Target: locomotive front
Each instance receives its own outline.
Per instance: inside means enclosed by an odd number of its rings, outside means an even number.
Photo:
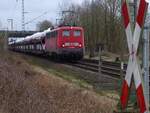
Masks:
[[[84,33],[83,28],[79,27],[63,27],[58,31],[60,31],[60,35],[57,42],[58,44],[59,51],[58,54],[65,58],[77,59],[78,60],[83,58],[84,48]]]

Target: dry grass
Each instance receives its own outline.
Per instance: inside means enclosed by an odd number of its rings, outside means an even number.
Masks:
[[[0,113],[112,113],[116,106],[116,101],[104,96],[99,96],[94,93],[93,92],[82,89],[60,78],[55,76],[51,76],[46,72],[42,70],[33,68],[28,64],[23,61],[22,59],[17,56],[13,57],[15,56],[12,54],[6,54],[0,55],[0,109]]]

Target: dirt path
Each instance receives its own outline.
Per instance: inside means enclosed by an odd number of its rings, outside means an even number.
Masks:
[[[114,100],[110,99],[105,96],[100,96],[91,91],[88,91],[72,84],[58,77],[51,75],[45,71],[41,69],[35,68],[32,67],[19,57],[12,54],[2,54],[4,55],[0,55],[0,113],[113,113],[113,111],[116,107],[117,102]]]

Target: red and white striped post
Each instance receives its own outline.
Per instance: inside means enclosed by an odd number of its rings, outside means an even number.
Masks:
[[[139,69],[140,67],[137,62],[137,51],[139,43],[140,36],[144,21],[145,15],[145,13],[147,9],[148,3],[144,0],[140,0],[139,6],[138,9],[138,16],[137,14],[135,29],[133,35],[132,34],[130,21],[130,17],[129,15],[127,1],[125,0],[123,2],[122,9],[122,13],[124,21],[124,24],[126,32],[127,39],[128,45],[129,50],[130,54],[128,65],[126,73],[125,81],[124,79],[123,85],[121,97],[121,105],[123,109],[125,109],[127,105],[128,101],[129,92],[131,84],[132,75],[133,75],[136,88],[136,92],[137,96],[138,104],[140,108],[140,113],[146,113],[147,111],[146,104],[144,96],[142,83],[140,69]]]

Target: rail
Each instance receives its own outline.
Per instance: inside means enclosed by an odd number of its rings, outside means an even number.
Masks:
[[[110,76],[116,78],[120,79],[121,77],[121,70],[122,72],[123,74],[123,78],[125,77],[127,66],[128,65],[124,64],[124,69],[122,70],[121,69],[121,63],[116,62],[106,61],[102,60],[101,65],[101,72],[102,74]],[[72,66],[73,64],[73,66],[81,68],[87,70],[98,73],[99,71],[99,61],[97,60],[83,59],[83,60],[71,63]]]

